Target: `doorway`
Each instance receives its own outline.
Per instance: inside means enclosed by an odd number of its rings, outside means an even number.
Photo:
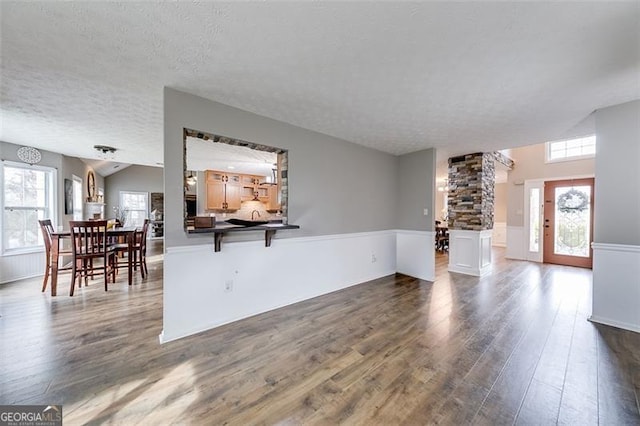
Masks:
[[[543,250],[543,262],[577,267],[592,268],[592,254],[591,243],[593,239],[593,198],[594,179],[590,178],[565,180],[549,181],[544,182],[544,227]]]

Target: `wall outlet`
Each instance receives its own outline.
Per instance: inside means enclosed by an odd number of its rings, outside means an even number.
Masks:
[[[234,284],[233,280],[226,280],[225,283],[225,292],[232,292],[233,290],[233,284]]]
[[[375,263],[377,262],[377,258],[374,253],[373,255],[372,253],[371,258],[371,263]]]
[[[428,209],[425,208],[423,211],[423,215],[426,216],[428,216]]]

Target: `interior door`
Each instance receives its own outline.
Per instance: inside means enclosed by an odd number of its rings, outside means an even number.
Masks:
[[[545,182],[544,197],[544,241],[543,262],[589,268],[592,268],[592,254],[591,243],[593,239],[593,198],[594,178]]]

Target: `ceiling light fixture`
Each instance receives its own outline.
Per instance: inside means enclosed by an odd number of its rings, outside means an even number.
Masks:
[[[103,145],[94,145],[94,149],[95,149],[101,153],[102,154],[99,154],[100,158],[105,159],[113,159],[114,155],[117,150],[117,148],[109,146]]]
[[[438,186],[438,191],[441,192],[449,192],[448,179],[444,179],[444,181],[443,185]]]

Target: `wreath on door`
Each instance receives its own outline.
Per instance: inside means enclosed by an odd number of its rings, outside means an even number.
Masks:
[[[557,206],[558,210],[565,213],[578,212],[582,212],[588,207],[589,203],[589,198],[587,194],[574,188],[573,188],[558,197],[557,202]]]

